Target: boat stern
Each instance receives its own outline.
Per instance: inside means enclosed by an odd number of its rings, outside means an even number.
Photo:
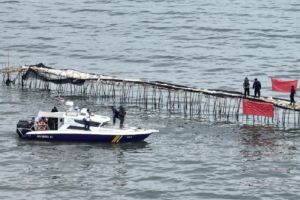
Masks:
[[[24,138],[26,135],[26,133],[30,132],[32,127],[32,126],[29,121],[25,120],[19,120],[19,122],[17,124],[16,131],[20,138]]]

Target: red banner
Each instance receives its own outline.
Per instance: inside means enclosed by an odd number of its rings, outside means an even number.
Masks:
[[[270,117],[274,117],[274,108],[272,103],[263,102],[257,101],[250,101],[252,100],[243,99],[243,114],[248,115],[254,115]]]
[[[274,78],[270,79],[272,80],[272,89],[273,91],[286,92],[290,92],[291,90],[291,86],[294,86],[295,90],[297,90],[297,84],[298,80],[282,80]]]

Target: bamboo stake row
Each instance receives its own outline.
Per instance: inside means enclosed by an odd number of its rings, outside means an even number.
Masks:
[[[27,72],[24,70],[16,70],[12,71],[4,70],[2,73],[2,83],[6,84],[8,79],[12,79],[11,85],[23,88],[38,89],[49,91],[55,91],[60,95],[75,95],[93,97],[99,97],[104,101],[114,104],[121,104],[132,105],[147,110],[165,110],[169,113],[174,114],[182,114],[194,118],[206,119],[214,121],[226,121],[230,122],[234,121],[246,123],[273,125],[280,127],[291,127],[298,128],[300,125],[300,110],[289,108],[286,104],[278,103],[272,100],[275,108],[275,114],[274,118],[242,115],[242,103],[243,95],[239,93],[227,91],[216,91],[192,88],[160,82],[129,81],[117,79],[95,79],[85,80],[83,84],[75,84],[71,81],[63,84],[57,84],[47,81],[57,76],[46,73],[42,74],[48,78],[43,80],[36,76],[28,79],[23,79],[23,75]],[[61,76],[61,80],[67,77]],[[270,101],[268,99],[263,101]]]

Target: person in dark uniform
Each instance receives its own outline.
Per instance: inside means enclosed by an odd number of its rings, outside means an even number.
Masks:
[[[8,87],[12,81],[8,78],[7,79],[5,83]]]
[[[58,128],[58,119],[56,118],[48,118],[49,129],[52,130],[57,130]],[[58,112],[58,109],[54,106],[51,111],[52,112]]]
[[[58,109],[54,106],[51,111],[52,112],[58,112]]]
[[[114,126],[117,118],[119,119],[119,113],[117,109],[113,106],[110,108],[112,109],[113,119],[113,124]]]
[[[124,128],[124,123],[126,112],[124,107],[122,106],[120,106],[119,111],[120,126],[120,128]]]
[[[256,77],[253,84],[254,93],[254,97],[256,97],[256,96],[260,97],[261,84],[260,81],[256,80],[258,79]]]
[[[290,105],[295,106],[295,102],[294,98],[296,91],[295,92],[295,88],[292,84],[290,94]]]
[[[243,85],[244,89],[244,95],[245,97],[250,95],[250,83],[248,78],[246,77],[245,77]]]
[[[112,109],[113,119],[113,124],[114,126],[117,118],[120,120],[120,128],[123,128],[124,127],[124,123],[126,112],[124,107],[122,106],[119,107],[119,111],[113,106],[110,108]]]

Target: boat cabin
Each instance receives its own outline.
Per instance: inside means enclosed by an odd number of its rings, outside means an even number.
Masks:
[[[48,130],[56,130],[64,124],[65,115],[65,112],[48,112],[40,111],[38,114],[38,118],[35,123],[35,130],[41,130],[39,131]]]

